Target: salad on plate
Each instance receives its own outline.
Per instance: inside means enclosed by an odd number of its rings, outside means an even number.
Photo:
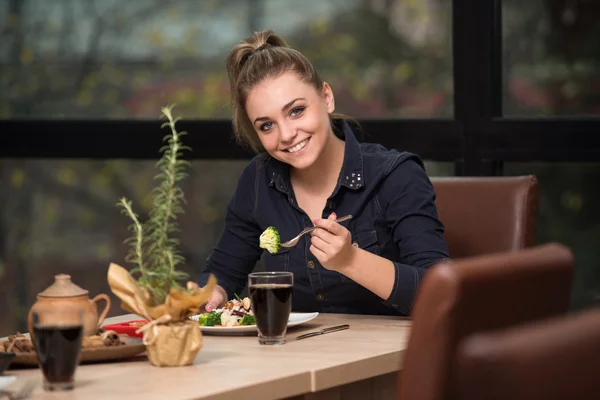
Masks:
[[[226,302],[223,307],[207,312],[201,314],[195,318],[200,326],[229,327],[255,325],[254,315],[251,308],[251,300],[247,297],[241,299],[236,294],[236,298]]]

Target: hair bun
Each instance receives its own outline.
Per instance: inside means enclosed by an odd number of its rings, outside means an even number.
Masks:
[[[251,56],[263,50],[275,47],[288,47],[284,40],[273,32],[272,30],[264,30],[255,33],[243,41],[234,48],[230,54],[227,64],[230,78],[233,77],[235,82],[244,65]]]
[[[257,52],[267,48],[267,47],[271,47],[271,44],[267,42],[268,43],[265,43],[261,45],[254,50],[254,52]]]
[[[254,49],[255,52],[271,47],[288,47],[282,38],[277,35],[271,30],[264,30],[262,31],[256,32],[250,37],[246,39],[246,43],[250,44]]]

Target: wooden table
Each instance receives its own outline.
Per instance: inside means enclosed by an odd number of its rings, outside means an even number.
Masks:
[[[76,373],[76,388],[71,392],[53,393],[44,392],[41,386],[42,376],[38,368],[9,370],[4,375],[14,375],[18,380],[4,389],[17,390],[28,378],[39,382],[31,399],[98,399],[105,400],[201,399],[286,399],[290,400],[353,399],[393,399],[395,395],[396,375],[401,366],[410,328],[410,322],[407,318],[329,314],[320,314],[315,320],[288,330],[287,343],[281,346],[260,346],[256,336],[204,336],[204,343],[193,365],[182,367],[153,367],[144,356],[133,361],[80,365]],[[295,337],[302,333],[344,323],[350,324],[350,329],[297,341]],[[107,319],[105,324],[140,318],[132,314]]]

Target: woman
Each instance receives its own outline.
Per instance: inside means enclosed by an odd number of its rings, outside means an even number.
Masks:
[[[438,219],[434,203],[435,193],[419,158],[412,154],[388,149],[376,144],[359,143],[346,117],[334,113],[335,105],[333,92],[329,85],[321,80],[313,66],[302,54],[286,45],[283,40],[270,30],[255,34],[233,48],[227,60],[232,99],[234,132],[237,139],[259,153],[242,172],[236,191],[228,206],[224,230],[202,273],[199,283],[203,285],[211,272],[217,277],[219,284],[206,307],[207,311],[217,308],[242,290],[256,262],[263,255],[266,270],[292,271],[294,275],[293,310],[346,313],[407,315],[423,276],[429,266],[449,256],[443,237],[443,225]],[[304,228],[313,225],[319,227],[292,248],[283,248],[275,255],[259,249],[259,236],[269,225],[279,229],[282,242],[291,239]],[[346,215],[354,216],[349,221],[337,223],[333,220]]]

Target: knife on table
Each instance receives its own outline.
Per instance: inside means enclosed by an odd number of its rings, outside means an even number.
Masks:
[[[314,332],[312,332],[297,336],[296,339],[299,340],[307,338],[324,334],[343,330],[348,329],[349,329],[349,325],[347,324],[343,324],[345,325],[340,325],[327,328]]]

